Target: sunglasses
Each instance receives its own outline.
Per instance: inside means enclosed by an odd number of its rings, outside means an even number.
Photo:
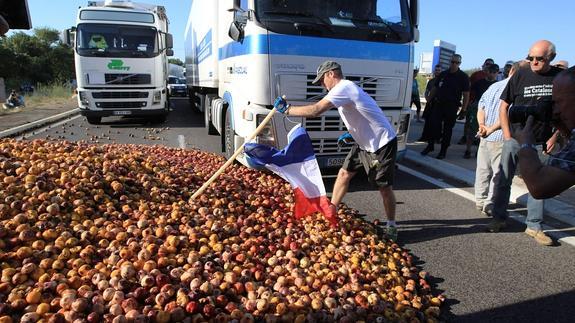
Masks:
[[[461,61],[451,61],[451,63],[456,64],[461,64]]]
[[[538,62],[543,62],[547,60],[548,59],[544,56],[531,56],[529,55],[525,58],[530,62],[531,62],[535,60]]]

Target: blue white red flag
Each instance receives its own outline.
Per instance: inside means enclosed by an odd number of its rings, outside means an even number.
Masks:
[[[332,226],[337,226],[337,218],[335,212],[335,207],[332,207],[326,193],[318,163],[315,157],[311,140],[305,129],[298,125],[291,130],[288,134],[288,144],[282,151],[265,145],[253,143],[247,143],[244,148],[247,158],[248,163],[251,167],[256,169],[265,167],[289,182],[294,190],[295,204],[294,216],[298,219],[316,212],[321,212],[326,218]]]

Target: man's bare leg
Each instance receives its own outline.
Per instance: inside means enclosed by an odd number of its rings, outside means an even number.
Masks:
[[[383,203],[386,216],[388,221],[395,221],[396,205],[396,199],[393,190],[392,186],[389,186],[385,187],[380,187],[379,190],[383,200]]]
[[[340,168],[335,182],[334,184],[331,202],[337,207],[344,197],[348,190],[349,184],[351,180],[356,173],[357,172],[351,172],[344,169]]]

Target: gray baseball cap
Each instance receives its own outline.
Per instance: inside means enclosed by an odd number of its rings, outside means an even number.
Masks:
[[[337,69],[341,70],[341,65],[338,63],[334,61],[326,61],[319,65],[319,66],[317,70],[317,75],[315,79],[313,80],[312,84],[317,85],[318,85],[320,81],[326,72],[333,70],[337,70]]]

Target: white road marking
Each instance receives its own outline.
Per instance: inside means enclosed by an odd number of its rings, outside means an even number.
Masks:
[[[178,140],[179,148],[184,149],[186,148],[185,136],[183,135],[178,135]]]
[[[399,164],[399,170],[428,182],[449,192],[457,195],[471,201],[475,202],[474,194],[468,192],[462,189],[456,188],[448,184],[443,181],[429,176],[407,167]],[[541,226],[545,232],[562,243],[568,244],[575,247],[575,237],[565,232],[571,230],[561,230],[545,224]],[[523,224],[525,223],[525,217],[515,212],[509,212],[509,218],[514,220]]]

